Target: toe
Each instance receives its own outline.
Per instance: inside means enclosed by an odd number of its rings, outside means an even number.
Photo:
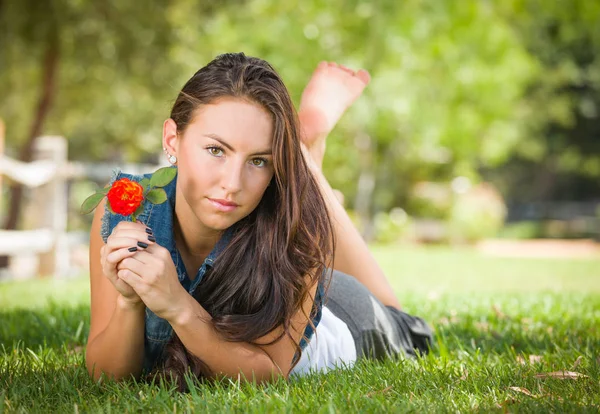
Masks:
[[[353,76],[355,75],[355,72],[351,69],[343,65],[339,65],[340,69],[344,70],[347,73]]]
[[[328,67],[328,62],[326,61],[321,61],[317,66],[317,70],[320,70],[324,68]]]
[[[368,71],[361,69],[356,73],[356,77],[363,81],[366,85],[367,84],[370,82],[371,77]]]

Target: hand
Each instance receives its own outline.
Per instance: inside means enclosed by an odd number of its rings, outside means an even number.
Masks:
[[[123,258],[118,265],[117,277],[132,289],[151,311],[161,318],[171,321],[182,312],[189,295],[180,283],[175,265],[168,250],[156,243],[149,243],[145,241],[149,247],[136,251],[133,255]],[[143,238],[134,240],[133,247],[139,241],[145,240],[145,226],[140,227],[134,235]]]
[[[124,281],[118,276],[119,266],[122,260],[132,257],[136,254],[136,251],[129,251],[128,249],[135,246],[139,251],[140,247],[136,246],[139,240],[150,245],[154,243],[148,239],[149,234],[146,231],[146,226],[141,223],[137,222],[136,223],[123,221],[117,224],[108,238],[106,244],[100,249],[102,269],[104,274],[122,296],[125,301],[132,304],[140,304],[142,300],[132,287]]]

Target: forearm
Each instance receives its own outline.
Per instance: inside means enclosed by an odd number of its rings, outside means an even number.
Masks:
[[[86,365],[89,373],[97,380],[103,372],[116,380],[127,378],[132,375],[138,377],[142,370],[144,353],[144,347],[145,307],[143,303],[134,306],[126,304],[120,296],[117,302],[114,312],[105,330],[100,333],[87,345],[86,354]]]
[[[260,347],[244,342],[232,342],[224,340],[214,329],[211,323],[211,315],[190,295],[183,306],[184,310],[169,320],[176,333],[188,351],[200,358],[211,370],[216,376],[223,375],[236,379],[241,376],[248,381],[254,381],[258,383],[271,381],[284,374],[279,371],[271,359]]]
[[[328,208],[333,224],[334,235],[336,244],[333,267],[337,270],[353,276],[366,286],[383,304],[401,308],[383,271],[373,256],[364,240],[354,225],[344,208],[336,197],[332,188],[320,169],[313,163],[309,163],[314,176],[317,181]]]

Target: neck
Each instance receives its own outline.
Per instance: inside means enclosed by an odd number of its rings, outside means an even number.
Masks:
[[[221,236],[223,232],[216,230],[208,229],[200,224],[188,206],[181,206],[176,200],[174,219],[173,223],[174,227],[174,235],[176,244],[181,254],[187,257],[204,258],[210,253]],[[181,226],[181,222],[185,222],[185,226]]]

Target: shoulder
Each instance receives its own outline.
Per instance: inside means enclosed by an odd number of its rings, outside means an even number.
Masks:
[[[145,178],[149,179],[152,175],[152,173],[140,174],[133,174],[124,172],[118,168],[114,168],[112,172],[111,177],[107,186],[110,186],[116,181],[123,178],[127,178],[133,181],[137,181],[138,182]]]

